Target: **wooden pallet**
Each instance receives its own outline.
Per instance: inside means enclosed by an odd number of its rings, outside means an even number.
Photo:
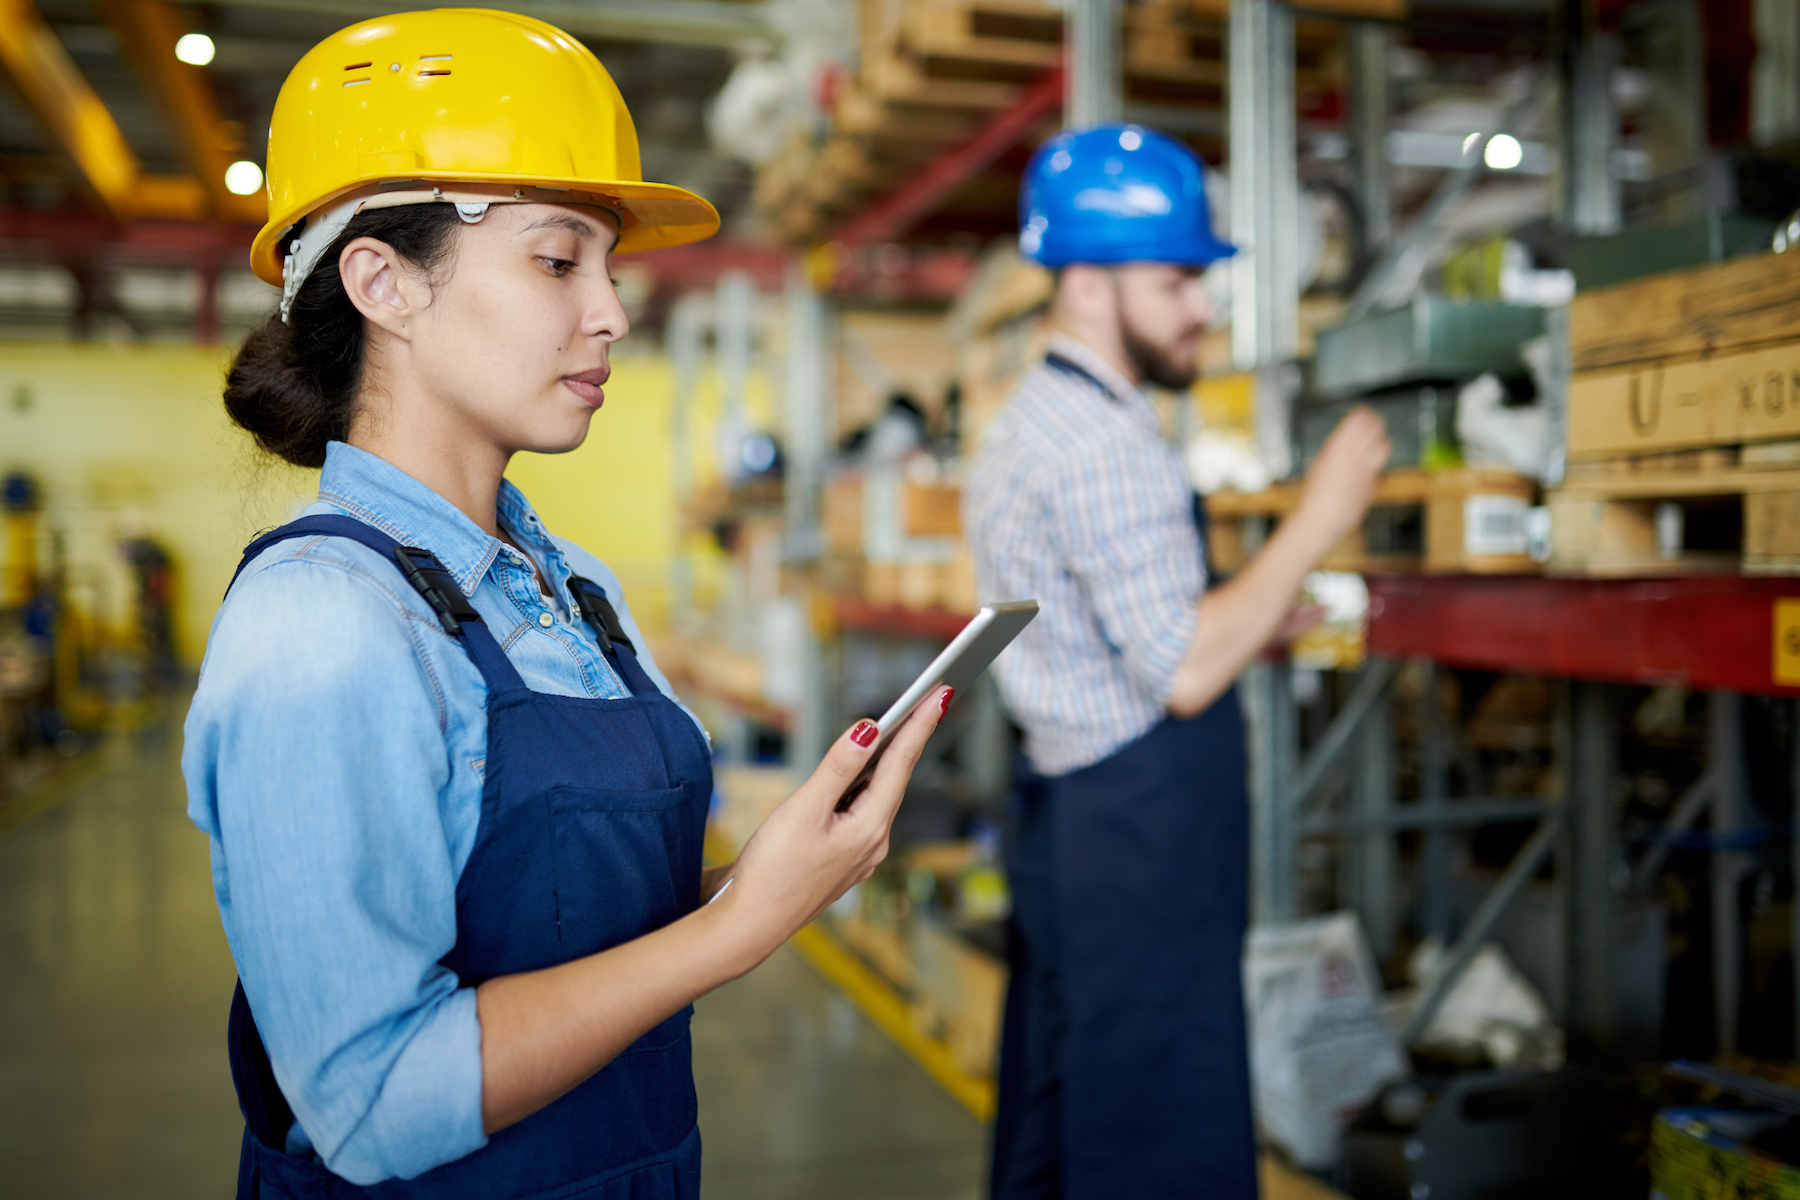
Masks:
[[[1569,308],[1571,366],[1577,373],[1619,369],[1639,364],[1679,362],[1762,345],[1800,340],[1800,253],[1754,255],[1701,267],[1672,272],[1578,294]]]
[[[1789,340],[1701,357],[1645,363],[1576,374],[1571,381],[1568,404],[1568,450],[1573,459],[1608,459],[1711,446],[1722,447],[1757,441],[1800,438],[1800,340]]]
[[[1800,575],[1800,441],[1741,448],[1718,448],[1571,465],[1565,483],[1548,494],[1553,533],[1548,573],[1586,577],[1627,577],[1717,573]]]
[[[822,139],[802,135],[759,170],[753,200],[770,235],[796,245],[817,240],[845,216],[978,128],[982,120],[1016,102],[1023,89],[1062,60],[1065,14],[1049,0],[862,0],[859,12],[859,66],[834,103],[830,134]],[[1137,99],[1186,105],[1217,113],[1224,102],[1224,6],[1165,2],[1127,8],[1123,28],[1123,72],[1127,95]],[[1303,19],[1296,24],[1296,84],[1303,97],[1328,93],[1341,87],[1340,47],[1344,29],[1338,22]],[[962,198],[981,211],[1006,209],[1011,197],[987,198],[978,187],[964,191]],[[1396,0],[1361,0],[1387,14]]]
[[[1469,469],[1435,472],[1415,468],[1391,471],[1381,476],[1368,520],[1321,562],[1321,568],[1368,574],[1523,574],[1540,570],[1525,549],[1525,521],[1536,487],[1531,480],[1504,470]],[[1302,484],[1283,483],[1257,493],[1217,492],[1207,500],[1212,565],[1226,574],[1239,569],[1253,553],[1250,519],[1284,517],[1298,505]]]

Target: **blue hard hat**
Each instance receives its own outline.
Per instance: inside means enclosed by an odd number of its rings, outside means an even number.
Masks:
[[[1077,263],[1157,262],[1199,267],[1232,255],[1236,250],[1213,234],[1201,163],[1190,150],[1167,136],[1136,125],[1118,124],[1062,132],[1039,148],[1027,166],[1020,201],[1020,250],[1024,256],[1051,269]]]

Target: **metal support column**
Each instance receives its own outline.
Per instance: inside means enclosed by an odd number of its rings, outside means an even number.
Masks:
[[[1229,19],[1229,116],[1230,228],[1239,252],[1232,261],[1232,344],[1234,361],[1241,370],[1267,366],[1292,358],[1298,343],[1298,266],[1295,256],[1298,202],[1295,120],[1293,13],[1286,3],[1276,0],[1231,0]]]
[[[694,610],[693,565],[687,547],[684,506],[694,486],[694,447],[692,437],[692,412],[702,370],[703,341],[708,317],[708,300],[703,294],[689,293],[672,305],[664,336],[673,371],[670,420],[671,485],[676,501],[673,519],[676,523],[670,581],[670,612],[676,628],[690,631],[698,616]]]
[[[1561,57],[1561,123],[1560,167],[1564,222],[1577,234],[1612,234],[1621,227],[1621,193],[1612,165],[1618,130],[1618,117],[1612,93],[1612,75],[1619,58],[1618,36],[1595,29],[1589,18],[1587,0],[1562,0],[1563,42]]]
[[[1732,693],[1711,693],[1708,726],[1709,774],[1714,778],[1711,830],[1714,846],[1711,865],[1711,896],[1716,1042],[1717,1053],[1736,1051],[1743,968],[1742,919],[1738,900],[1742,882],[1753,866],[1748,853],[1733,846],[1733,839],[1748,823],[1749,811],[1744,777],[1740,697]]]
[[[742,271],[727,271],[719,277],[715,290],[715,354],[718,366],[720,391],[719,452],[722,470],[729,483],[743,472],[739,457],[748,428],[746,410],[749,372],[754,332],[756,289],[748,274]]]
[[[1350,68],[1351,122],[1357,196],[1362,218],[1365,250],[1371,254],[1387,243],[1392,235],[1391,169],[1385,145],[1390,122],[1389,52],[1392,34],[1385,24],[1366,23],[1353,26],[1349,56]]]
[[[1615,890],[1615,868],[1621,866],[1617,854],[1613,789],[1616,759],[1614,697],[1611,685],[1588,682],[1568,683],[1567,846],[1562,865],[1566,914],[1566,1020],[1572,1057],[1582,1060],[1603,1057],[1613,1045],[1616,1008],[1614,958]]]
[[[1120,0],[1069,0],[1065,55],[1069,71],[1064,117],[1066,128],[1083,128],[1122,120],[1123,94]]]
[[[1293,233],[1297,226],[1293,16],[1281,0],[1231,0],[1229,15],[1229,150],[1231,231],[1240,251],[1233,261],[1232,333],[1234,358],[1242,369],[1259,369],[1258,404],[1275,403],[1281,391],[1274,378],[1281,365],[1296,352],[1298,332],[1298,279]],[[1243,685],[1251,719],[1252,913],[1257,922],[1286,921],[1297,915],[1297,815],[1289,782],[1298,762],[1297,722],[1292,699],[1291,665],[1284,661],[1259,665],[1246,674]]]
[[[1259,924],[1293,920],[1298,914],[1298,882],[1296,869],[1299,829],[1292,779],[1299,758],[1297,713],[1293,701],[1291,664],[1284,659],[1258,664],[1245,674],[1241,686],[1249,703],[1252,870],[1252,919]]]
[[[1396,862],[1394,832],[1382,823],[1392,813],[1394,793],[1393,730],[1390,693],[1385,691],[1368,712],[1359,734],[1352,800],[1357,819],[1369,822],[1368,828],[1353,837],[1350,853],[1353,881],[1353,902],[1377,960],[1384,960],[1393,952],[1395,926],[1392,908],[1392,888]]]
[[[1011,747],[1005,710],[998,686],[991,673],[985,672],[974,681],[971,693],[960,707],[966,708],[966,730],[958,747],[959,763],[976,805],[996,812],[1003,808],[1011,781]]]
[[[821,551],[820,517],[823,474],[832,432],[825,357],[825,301],[814,289],[798,262],[791,266],[785,286],[785,348],[783,402],[785,557],[790,563],[812,562]],[[789,766],[807,773],[822,759],[831,739],[823,648],[811,618],[813,607],[807,595],[808,618],[802,646],[801,699],[794,713],[787,744]]]
[[[1423,684],[1420,703],[1420,749],[1421,803],[1427,817],[1439,816],[1445,808],[1448,792],[1449,733],[1442,709],[1439,666],[1433,661],[1423,664]],[[1440,824],[1427,827],[1422,840],[1421,883],[1423,933],[1447,944],[1451,936],[1449,881],[1450,867],[1450,833]]]

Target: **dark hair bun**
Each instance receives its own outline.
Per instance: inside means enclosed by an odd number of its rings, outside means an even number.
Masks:
[[[233,421],[253,435],[260,448],[296,465],[313,468],[323,466],[328,442],[347,438],[360,387],[364,345],[363,317],[345,293],[337,266],[343,247],[359,237],[370,237],[392,246],[402,257],[431,272],[444,261],[452,247],[452,233],[462,225],[454,205],[429,203],[373,210],[358,214],[325,252],[295,298],[286,324],[277,313],[244,340],[227,375],[223,402]]]

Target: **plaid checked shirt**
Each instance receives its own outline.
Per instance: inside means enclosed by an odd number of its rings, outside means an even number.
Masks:
[[[1073,338],[1057,335],[1049,343],[1049,360],[1028,372],[987,433],[965,485],[964,516],[982,600],[1037,598],[1041,614],[993,665],[1006,703],[1025,732],[1027,757],[1041,775],[1062,775],[1103,760],[1149,731],[1163,718],[1174,671],[1192,639],[1205,577],[1190,488],[1178,453],[1160,435],[1158,418],[1148,399],[1096,354]]]

